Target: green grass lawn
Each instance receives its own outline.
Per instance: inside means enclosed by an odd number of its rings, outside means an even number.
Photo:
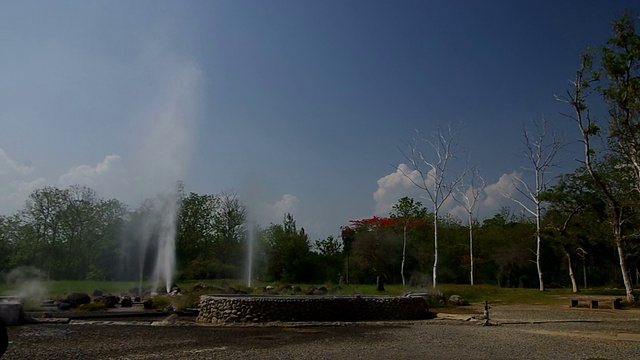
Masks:
[[[568,298],[577,296],[581,297],[599,295],[625,297],[624,289],[611,290],[605,289],[589,289],[576,294],[572,293],[570,289],[553,289],[541,292],[537,289],[505,288],[489,285],[476,285],[442,284],[439,289],[447,298],[457,293],[471,303],[481,303],[487,301],[492,304],[564,304]],[[100,290],[106,293],[120,294],[140,285],[136,282],[88,281],[48,281],[35,283],[22,283],[22,287],[0,283],[0,294],[6,295],[26,292],[27,296],[36,296],[41,299],[50,298],[59,298],[73,292],[82,292],[90,294],[95,290]],[[398,285],[385,285],[385,292],[377,292],[375,285],[367,285],[351,284],[338,286],[331,284],[313,284],[317,287],[325,286],[337,295],[350,295],[354,294],[369,295],[385,295],[398,296],[410,291],[417,292],[433,290],[405,287]],[[254,283],[251,289],[246,288],[246,283],[241,280],[200,280],[196,281],[176,281],[185,294],[196,284],[201,284],[224,288],[229,286],[255,294],[262,293],[261,287],[271,285],[276,288],[281,284],[265,283]],[[297,285],[304,291],[311,285],[307,284],[290,284]],[[149,285],[143,283],[143,287]]]

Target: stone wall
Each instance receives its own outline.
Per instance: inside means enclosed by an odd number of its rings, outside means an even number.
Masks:
[[[428,310],[426,300],[421,297],[360,296],[309,296],[249,295],[205,295],[200,298],[199,307],[199,314],[196,321],[202,323],[261,322],[280,321],[284,322],[297,321],[353,321],[376,320],[402,320],[421,319],[426,317]]]
[[[25,314],[24,311],[24,299],[18,297],[8,296],[0,296],[0,321],[5,325],[17,325],[23,322]]]

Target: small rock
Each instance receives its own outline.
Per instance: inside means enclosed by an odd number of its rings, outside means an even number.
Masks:
[[[132,307],[132,301],[130,297],[129,296],[124,296],[120,302],[121,307]]]

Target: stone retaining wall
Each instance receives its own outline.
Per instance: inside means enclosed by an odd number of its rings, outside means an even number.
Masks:
[[[17,325],[23,322],[24,316],[24,299],[18,297],[8,296],[0,296],[0,323],[3,323],[5,325]]]
[[[202,323],[259,322],[288,321],[352,321],[375,320],[402,320],[421,319],[426,317],[428,310],[426,300],[421,297],[359,296],[283,296],[273,295],[269,296],[255,295],[205,295],[200,298],[199,307],[199,314],[196,321]]]

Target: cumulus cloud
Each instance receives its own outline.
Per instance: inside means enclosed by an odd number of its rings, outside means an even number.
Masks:
[[[34,167],[21,164],[13,159],[2,149],[0,149],[0,213],[7,214],[14,212],[22,207],[29,194],[34,190],[47,184],[45,178],[36,176]]]
[[[275,224],[279,224],[283,221],[285,214],[290,213],[296,218],[296,211],[298,210],[299,198],[290,194],[284,194],[280,199],[274,202],[259,202],[249,209],[256,221],[262,226],[267,226],[272,223]]]
[[[395,172],[385,175],[377,181],[378,189],[372,194],[375,201],[374,214],[378,216],[388,216],[399,199],[406,196],[422,202],[427,209],[432,210],[432,205],[425,196],[424,190],[418,189],[412,180],[419,183],[421,179],[417,171],[413,171],[405,164],[400,164]],[[518,195],[515,189],[515,179],[523,175],[521,173],[514,172],[500,176],[497,182],[486,185],[476,207],[479,220],[493,216],[503,207],[514,207],[514,202],[509,197]],[[449,214],[462,220],[467,218],[467,211],[451,197],[442,207],[440,212],[442,215]]]
[[[25,165],[20,164],[8,156],[4,150],[0,148],[0,176],[4,177],[21,176],[27,176],[33,173],[33,168]]]
[[[517,172],[513,172],[509,174],[503,174],[496,183],[487,185],[484,190],[485,196],[482,202],[482,206],[488,208],[498,210],[500,207],[505,206],[504,198],[515,195],[515,180],[523,175]]]
[[[387,216],[391,211],[393,206],[401,198],[407,196],[417,199],[421,197],[420,191],[413,182],[419,183],[422,181],[418,171],[410,169],[406,164],[399,164],[396,171],[381,178],[377,181],[378,189],[374,192],[373,196],[376,203],[374,210],[374,214],[378,216]]]
[[[83,185],[91,188],[103,197],[110,198],[118,198],[119,195],[126,191],[129,181],[127,180],[128,174],[122,163],[122,158],[118,155],[108,155],[100,162],[94,166],[88,165],[80,165],[71,169],[66,173],[59,177],[58,186],[65,187],[72,185]]]

